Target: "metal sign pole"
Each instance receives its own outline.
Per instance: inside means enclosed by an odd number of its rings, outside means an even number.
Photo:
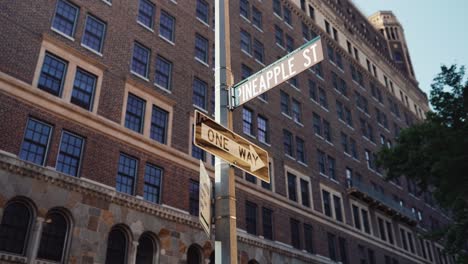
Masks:
[[[215,159],[215,260],[216,264],[237,264],[237,259],[236,209],[235,190],[235,181],[234,172],[228,163],[217,157]],[[232,86],[230,51],[230,35],[229,12],[229,0],[215,0],[215,120],[220,124],[231,130],[232,130],[232,114],[229,108],[229,94],[227,89]]]

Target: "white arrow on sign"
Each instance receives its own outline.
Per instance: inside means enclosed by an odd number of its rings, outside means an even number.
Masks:
[[[198,147],[220,158],[254,176],[268,183],[270,182],[268,152],[237,134],[221,125],[207,116],[198,111],[195,111],[195,127],[194,144]]]
[[[207,141],[215,145],[224,150],[245,163],[249,166],[251,171],[254,172],[261,168],[265,167],[265,164],[252,146],[253,145],[249,145],[249,148],[245,148],[236,142],[231,140],[227,137],[203,123],[201,135],[202,139]]]

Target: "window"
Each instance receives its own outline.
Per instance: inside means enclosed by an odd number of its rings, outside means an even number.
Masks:
[[[326,109],[328,109],[328,105],[326,93],[324,89],[320,87],[319,88],[319,101],[320,105]]]
[[[292,100],[292,116],[294,121],[298,123],[302,123],[302,114],[301,105],[297,100],[293,99]]]
[[[314,8],[310,5],[308,6],[309,8],[309,16],[313,19],[315,19],[315,12]]]
[[[30,118],[27,123],[26,129],[23,141],[20,152],[20,158],[27,161],[40,165],[44,165],[45,163],[46,154],[52,129],[53,128],[49,125],[34,119]]]
[[[155,80],[155,84],[165,89],[170,90],[171,90],[171,85],[172,85],[171,81],[172,77],[172,62],[166,59],[159,55],[156,58],[156,67]]]
[[[138,162],[136,159],[121,153],[119,159],[118,170],[116,182],[116,189],[117,191],[132,195],[134,194],[134,183],[136,179],[137,175]]]
[[[282,17],[282,12],[280,0],[273,0],[273,12],[280,17]]]
[[[310,79],[308,80],[309,90],[309,95],[310,99],[311,99],[317,102],[318,101],[318,97],[317,94],[318,94],[316,82]]]
[[[283,30],[281,28],[276,25],[275,26],[275,38],[276,44],[277,44],[282,47],[284,46]]]
[[[317,135],[321,136],[322,134],[321,121],[321,117],[315,113],[313,113],[313,125],[314,133]]]
[[[361,230],[361,222],[359,209],[360,208],[353,204],[352,205],[352,209],[354,224],[355,228]]]
[[[327,33],[330,34],[331,34],[331,30],[329,22],[325,20],[324,23],[325,21],[325,28]]]
[[[155,243],[153,238],[149,234],[145,233],[143,233],[140,237],[138,241],[137,251],[136,256],[136,263],[153,263],[154,261],[154,257],[156,251],[157,253],[157,244]]]
[[[252,69],[244,64],[241,64],[241,79],[243,80],[247,78],[251,75],[252,75]]]
[[[323,135],[326,141],[327,140],[328,142],[332,142],[331,130],[330,123],[324,119],[323,120],[322,124],[323,126]]]
[[[273,211],[270,209],[263,207],[262,210],[262,222],[263,234],[264,238],[271,240],[273,239]]]
[[[257,235],[257,205],[254,203],[247,201],[246,202],[246,231],[251,234]]]
[[[357,148],[357,146],[356,141],[352,138],[350,138],[350,149],[352,157],[356,159],[359,159]]]
[[[68,63],[65,61],[51,54],[46,52],[39,79],[38,84],[38,88],[52,94],[56,96],[61,96],[62,89],[64,84],[65,76]]]
[[[326,175],[325,162],[325,153],[322,151],[317,149],[317,159],[319,171],[321,174]]]
[[[250,34],[243,30],[241,30],[240,35],[241,33],[240,42],[241,40],[240,44],[241,50],[249,54],[251,54],[251,38]]]
[[[308,224],[304,224],[303,226],[304,230],[304,248],[307,252],[312,253],[314,253],[313,240],[313,228],[312,226]]]
[[[150,56],[150,50],[142,45],[136,42],[135,41],[134,45],[132,61],[131,67],[131,71],[136,74],[144,78],[147,78],[148,74],[148,67]]]
[[[405,230],[400,228],[400,232],[401,238],[402,243],[401,243],[404,249],[407,250],[408,250],[408,248],[406,236]]]
[[[168,40],[171,42],[174,42],[175,18],[163,10],[161,10],[160,21],[159,35]]]
[[[346,264],[348,263],[348,257],[347,250],[346,239],[339,237],[339,248],[341,259],[341,263]]]
[[[291,10],[288,8],[284,7],[283,10],[284,20],[287,24],[292,25],[292,17]]]
[[[82,45],[91,49],[97,52],[97,53],[101,53],[106,29],[106,24],[100,20],[92,16],[88,15],[86,21],[85,29],[83,35],[82,41]]]
[[[325,189],[322,185],[322,192],[323,210],[324,214],[329,217],[333,218],[338,221],[343,222],[344,222],[342,201],[341,196],[340,194],[334,191],[327,189]]]
[[[327,156],[328,170],[328,174],[331,179],[337,180],[336,173],[336,162],[334,158],[330,156]]]
[[[299,224],[300,224],[298,220],[292,218],[290,219],[291,235],[291,245],[295,248],[300,249],[301,245],[301,243],[299,233]]]
[[[193,105],[197,106],[203,109],[206,109],[207,91],[207,84],[203,81],[202,81],[197,78],[195,78],[193,82],[193,97],[192,99]]]
[[[191,215],[198,216],[199,214],[199,182],[196,181],[191,179],[189,182],[189,212]]]
[[[150,164],[146,164],[145,168],[144,185],[144,199],[151,202],[156,203],[160,203],[161,183],[163,173],[162,169],[154,165]]]
[[[305,40],[310,40],[309,28],[308,27],[303,21],[302,24],[302,35]]]
[[[302,204],[303,205],[307,207],[310,207],[310,197],[309,186],[309,182],[303,179],[300,179],[301,196]]]
[[[249,19],[250,15],[249,8],[249,1],[247,0],[240,0],[240,15],[248,19]]]
[[[336,103],[336,107],[337,115],[339,119],[344,121],[344,108],[343,104],[339,101],[337,99]]]
[[[155,6],[150,1],[146,0],[141,0],[139,1],[139,5],[138,16],[137,21],[143,25],[151,29],[153,28],[154,20]]]
[[[283,113],[289,116],[290,114],[290,102],[289,95],[286,93],[282,91],[280,91],[281,100],[280,98],[281,109],[282,113]]]
[[[209,21],[209,6],[207,2],[203,0],[197,0],[196,13],[196,17],[198,18],[202,21],[206,23],[210,22]]]
[[[256,39],[254,39],[253,51],[253,55],[256,60],[262,63],[264,63],[264,46],[261,42]]]
[[[130,93],[129,92],[127,100],[127,104],[125,120],[125,127],[142,134],[144,118],[146,103],[144,100]]]
[[[205,151],[198,147],[194,144],[194,127],[192,123],[192,148],[191,153],[192,157],[193,157],[199,160],[206,161],[206,155]]]
[[[56,169],[61,172],[65,173],[72,176],[78,176],[80,167],[81,159],[81,155],[84,143],[84,139],[81,137],[65,131],[62,134],[60,146],[58,155],[57,160]]]
[[[335,235],[331,233],[327,233],[328,245],[329,256],[331,260],[337,261],[336,246],[336,237]]]
[[[349,153],[348,137],[345,133],[341,132],[341,143],[343,147],[343,149],[345,153]]]
[[[55,15],[52,22],[52,28],[70,37],[73,37],[75,29],[77,17],[78,17],[79,9],[74,5],[67,1],[63,0],[59,0],[57,3]]]
[[[376,262],[375,257],[375,253],[372,249],[368,249],[368,252],[369,264],[375,264]]]
[[[126,260],[128,243],[127,237],[123,230],[119,228],[113,228],[109,234],[107,242],[106,259],[105,264],[125,264]]]
[[[287,34],[285,34],[286,44],[286,49],[288,52],[292,52],[294,49],[294,39],[290,36]]]
[[[368,211],[364,209],[361,209],[362,216],[363,222],[364,231],[369,234],[371,233],[370,228],[369,218]]]
[[[330,197],[330,193],[328,191],[322,190],[323,208],[325,216],[332,217],[331,204]]]
[[[150,136],[153,139],[163,144],[167,144],[167,135],[168,117],[169,113],[166,111],[154,105],[153,105],[151,121]]]
[[[352,114],[349,108],[346,107],[344,108],[345,112],[345,117],[347,125],[350,125],[348,126],[353,127],[352,116]]]
[[[252,6],[252,21],[253,25],[257,27],[258,29],[262,29],[263,24],[262,17],[262,13],[254,6]]]
[[[64,249],[66,244],[66,239],[69,227],[68,223],[63,214],[58,212],[53,211],[48,213],[44,222],[42,229],[41,237],[37,257],[39,259],[52,260],[50,261],[62,262],[63,258]]]
[[[257,118],[257,132],[258,140],[263,143],[267,143],[269,142],[268,123],[268,119],[265,118],[259,115]]]
[[[243,118],[243,133],[247,134],[248,135],[253,135],[253,120],[252,115],[253,115],[252,111],[246,108],[243,108],[242,116]]]
[[[195,58],[199,60],[204,63],[208,63],[208,40],[200,35],[198,34],[196,34],[195,39]]]
[[[25,204],[18,201],[14,201],[16,202],[8,203],[4,209],[1,223],[0,228],[0,251],[5,251],[10,253],[23,255],[26,253],[27,243],[27,236],[30,231],[32,217],[32,213],[29,207]]]
[[[94,93],[96,85],[97,78],[96,76],[81,69],[77,67],[74,83],[71,99],[71,103],[79,106],[87,110],[92,110],[92,104],[94,97]]]
[[[306,162],[305,145],[304,140],[298,137],[296,137],[296,156],[298,161],[303,163],[307,163]]]
[[[289,172],[287,173],[288,191],[288,195],[289,199],[296,202],[297,200],[297,190],[296,175],[293,174]]]
[[[343,222],[342,210],[341,205],[341,198],[335,195],[333,195],[334,209],[335,213],[335,217],[337,221]]]

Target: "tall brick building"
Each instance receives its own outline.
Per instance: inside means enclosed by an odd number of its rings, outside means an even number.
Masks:
[[[0,263],[212,263],[214,243],[203,231],[198,221],[198,167],[200,159],[205,161],[209,173],[213,174],[213,157],[192,144],[193,113],[195,109],[213,115],[214,57],[214,2],[210,0],[23,0],[0,1]],[[375,154],[383,144],[391,146],[401,129],[423,119],[429,108],[426,95],[418,88],[402,27],[392,12],[379,12],[368,20],[349,0],[231,0],[232,73],[236,83],[320,34],[324,45],[325,61],[234,111],[234,130],[267,150],[270,156],[271,185],[236,170],[238,257],[240,263],[453,263],[453,259],[443,253],[441,245],[424,239],[421,235],[448,222],[449,218],[436,207],[430,194],[421,194],[415,185],[403,177],[395,182],[384,182],[381,168],[375,166]]]

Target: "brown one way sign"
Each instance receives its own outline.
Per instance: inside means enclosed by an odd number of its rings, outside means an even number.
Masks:
[[[239,168],[255,176],[268,183],[270,182],[268,160],[268,152],[250,142],[234,132],[229,130],[207,116],[198,111],[195,111],[195,145]]]

